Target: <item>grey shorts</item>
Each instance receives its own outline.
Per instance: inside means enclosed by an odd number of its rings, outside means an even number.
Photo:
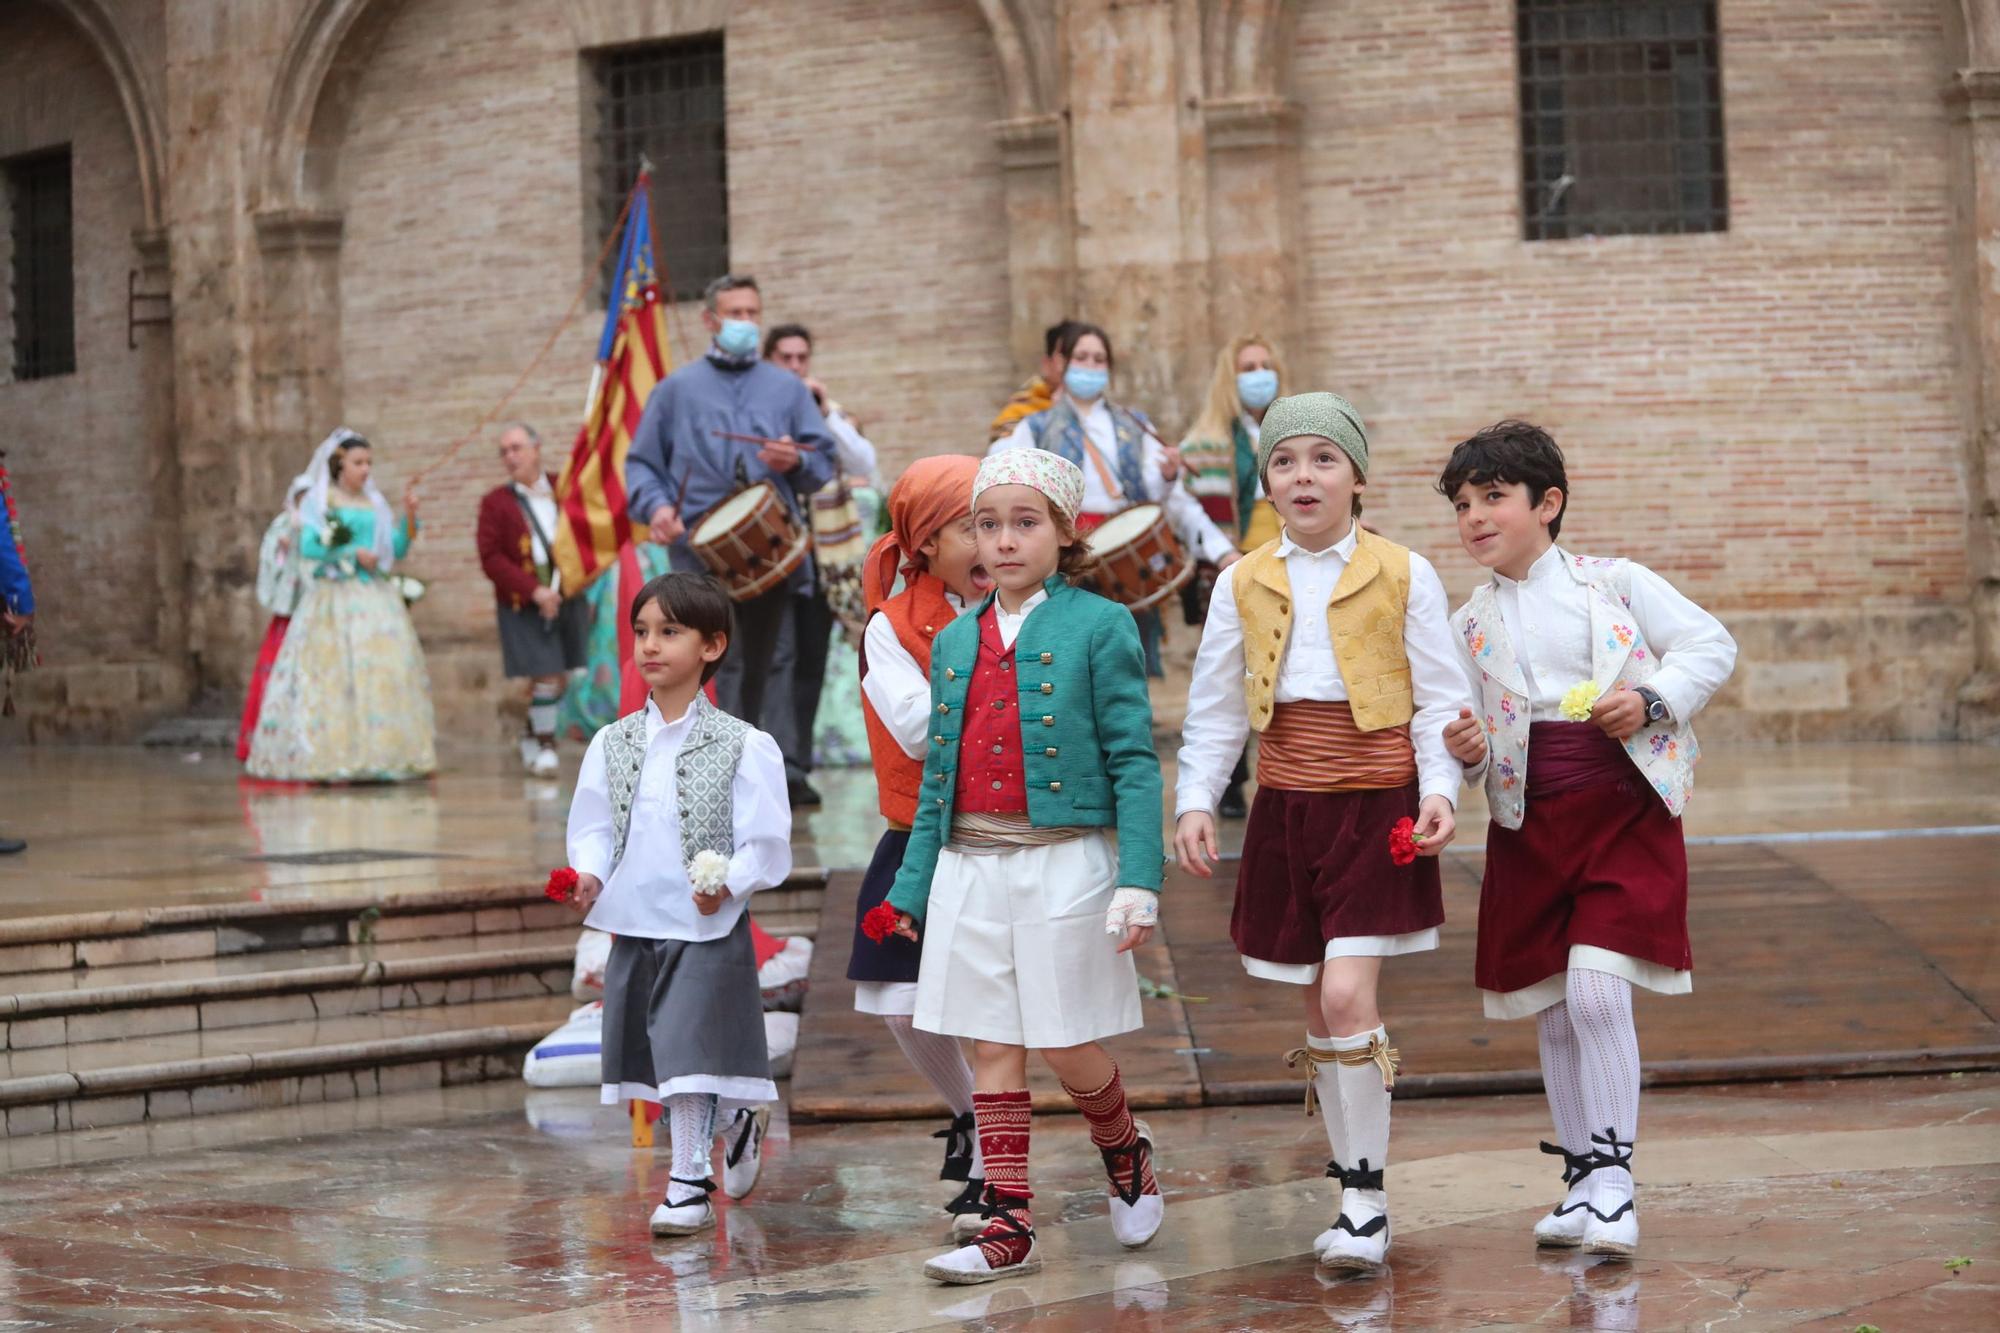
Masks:
[[[680,1093],[708,1093],[743,1102],[775,1101],[777,1094],[769,1072],[761,992],[746,913],[727,936],[711,941],[660,940],[621,936],[615,938],[606,968],[602,1040],[602,1100],[608,1105],[631,1097],[657,1102]]]

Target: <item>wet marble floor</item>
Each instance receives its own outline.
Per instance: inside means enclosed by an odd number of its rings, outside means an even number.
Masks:
[[[0,831],[30,840],[27,852],[0,859],[0,917],[240,901],[289,901],[535,882],[563,857],[563,833],[578,753],[571,745],[560,781],[528,778],[510,748],[446,747],[441,774],[427,782],[394,786],[310,788],[245,781],[227,753],[113,747],[0,747]],[[1925,743],[1813,746],[1712,746],[1685,826],[1691,839],[2000,825],[2000,748]],[[798,813],[793,834],[796,864],[841,869],[865,868],[882,827],[869,770],[829,768],[814,775],[826,805]],[[1478,792],[1466,792],[1460,845],[1472,849],[1483,837],[1484,811]],[[1169,801],[1173,785],[1172,744],[1163,740]],[[1225,845],[1240,843],[1241,822],[1225,821]]]
[[[255,1141],[254,1124],[217,1122],[169,1152],[127,1135],[129,1154],[82,1165],[0,1173],[0,1328],[597,1329],[892,1330],[955,1326],[989,1330],[1506,1329],[1987,1329],[2000,1302],[2000,1074],[1680,1089],[1647,1094],[1637,1155],[1644,1248],[1632,1263],[1535,1252],[1528,1229],[1559,1188],[1533,1143],[1548,1131],[1539,1097],[1421,1101],[1398,1108],[1390,1186],[1397,1235],[1389,1273],[1378,1280],[1331,1280],[1317,1272],[1308,1247],[1329,1213],[1323,1131],[1291,1105],[1156,1113],[1167,1227],[1146,1250],[1122,1252],[1109,1237],[1095,1157],[1075,1116],[1038,1118],[1032,1163],[1047,1264],[1040,1276],[978,1288],[937,1288],[917,1273],[941,1237],[928,1124],[773,1127],[763,1179],[747,1201],[723,1204],[717,1232],[672,1242],[650,1239],[644,1219],[666,1179],[665,1151],[628,1148],[622,1118],[583,1092],[533,1093],[496,1085],[430,1094],[414,1115],[370,1107],[350,1128]]]

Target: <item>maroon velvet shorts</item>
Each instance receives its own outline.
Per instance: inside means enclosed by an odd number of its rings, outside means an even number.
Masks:
[[[1479,988],[1500,993],[1522,989],[1566,970],[1570,946],[1580,944],[1611,950],[1678,970],[1692,970],[1687,920],[1687,863],[1682,829],[1624,752],[1590,724],[1535,724],[1530,733],[1526,812],[1519,831],[1490,824],[1480,902],[1475,974]],[[1537,752],[1554,761],[1561,749],[1596,748],[1587,781],[1538,782]],[[1551,776],[1585,760],[1580,752],[1543,765]]]
[[[1440,926],[1444,919],[1438,863],[1435,857],[1420,857],[1408,866],[1395,866],[1389,851],[1390,830],[1399,818],[1416,818],[1420,801],[1416,783],[1404,787],[1350,792],[1302,792],[1260,787],[1250,811],[1231,924],[1232,941],[1242,956],[1283,964],[1317,964],[1324,960],[1326,943],[1337,938],[1405,934]]]

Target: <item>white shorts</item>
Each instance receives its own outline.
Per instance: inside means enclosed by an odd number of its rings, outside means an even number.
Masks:
[[[945,849],[940,855],[924,923],[915,1026],[926,1031],[1040,1049],[1075,1046],[1139,1028],[1144,1023],[1132,954],[1116,952],[1118,939],[1105,931],[1105,915],[1116,887],[1117,855],[1107,835],[1095,833],[1072,841],[976,856]]]

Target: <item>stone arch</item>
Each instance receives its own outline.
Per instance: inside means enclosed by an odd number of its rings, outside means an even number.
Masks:
[[[255,196],[260,212],[285,214],[323,212],[338,209],[337,150],[345,137],[348,96],[374,44],[406,0],[310,0],[287,42],[266,104]],[[1056,40],[1049,8],[1036,0],[976,0],[995,42],[1009,118],[1043,117],[1058,108]],[[101,11],[101,0],[45,0],[68,9]]]
[[[1291,82],[1290,42],[1296,5],[1290,0],[1210,0],[1203,16],[1203,93],[1209,99],[1288,98]]]
[[[264,213],[321,212],[338,209],[337,163],[339,146],[345,137],[350,96],[371,49],[405,0],[313,0],[293,28],[278,67],[267,102],[262,131],[256,194],[257,207]]]
[[[78,29],[103,61],[112,76],[132,138],[137,163],[145,229],[156,232],[164,225],[163,171],[166,160],[162,115],[156,90],[143,71],[130,42],[102,0],[34,0]]]

